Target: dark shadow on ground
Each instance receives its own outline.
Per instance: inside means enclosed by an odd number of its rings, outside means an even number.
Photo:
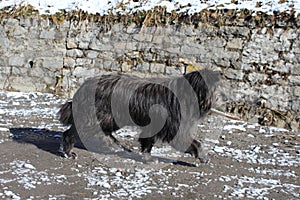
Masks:
[[[60,147],[62,132],[49,130],[48,129],[30,128],[10,128],[11,138],[16,141],[20,143],[26,143],[35,145],[37,147],[42,150],[49,152],[58,156],[59,156],[63,155],[59,152]],[[83,149],[85,149],[83,145],[79,143],[75,145],[75,147]]]
[[[34,145],[40,149],[48,152],[58,156],[63,156],[63,154],[59,151],[61,142],[62,132],[58,131],[54,131],[46,129],[32,128],[10,128],[11,138],[16,141],[20,143],[25,143]],[[116,155],[122,158],[132,159],[139,162],[150,162],[155,161],[177,165],[185,166],[190,167],[196,167],[196,165],[187,162],[154,156],[153,155],[149,161],[144,161],[143,155],[139,154],[141,153],[122,151],[117,152],[106,152],[105,154]],[[76,148],[87,150],[81,142],[75,144]],[[95,153],[101,153],[100,151]]]

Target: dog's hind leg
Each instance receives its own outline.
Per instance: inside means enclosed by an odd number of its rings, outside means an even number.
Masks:
[[[132,150],[122,144],[121,143],[121,142],[114,137],[111,132],[109,132],[105,131],[104,134],[110,137],[115,144],[116,144],[124,150],[128,152],[132,152]]]
[[[151,158],[151,152],[152,148],[155,143],[155,139],[154,137],[146,138],[141,137],[140,136],[139,141],[141,145],[141,151],[144,155],[144,159],[145,161],[149,161]]]
[[[75,144],[77,139],[76,139],[78,134],[77,133],[76,129],[74,125],[73,125],[69,128],[71,129],[66,130],[63,134],[62,143],[62,153],[64,154],[63,156],[67,158],[77,158],[77,157],[76,153],[72,152],[71,151]]]

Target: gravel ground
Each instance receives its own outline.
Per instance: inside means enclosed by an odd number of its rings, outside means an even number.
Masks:
[[[272,127],[267,127],[240,121],[229,120],[223,117],[210,115],[199,121],[198,130],[194,137],[201,139],[205,143],[210,160],[209,164],[202,164],[188,155],[177,152],[168,145],[158,143],[152,151],[153,159],[146,163],[141,160],[141,155],[137,153],[132,154],[121,152],[109,155],[90,152],[78,145],[74,150],[78,155],[78,159],[63,159],[58,152],[62,132],[66,129],[58,122],[56,114],[59,105],[67,100],[50,94],[6,92],[0,91],[0,198],[5,199],[143,199],[283,199],[300,199],[300,133]],[[138,152],[138,144],[136,140],[137,129],[130,127],[126,127],[115,134],[122,142]]]

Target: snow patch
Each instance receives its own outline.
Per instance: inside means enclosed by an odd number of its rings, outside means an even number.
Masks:
[[[244,125],[225,125],[223,129],[223,130],[232,131],[234,129],[239,130],[245,132],[246,130],[247,129],[242,126]]]
[[[3,192],[6,197],[13,200],[17,200],[21,199],[21,197],[17,195],[13,192],[8,190],[4,190],[4,192]]]
[[[93,186],[100,187],[98,191],[101,195],[107,195],[120,198],[122,197],[135,198],[140,198],[144,195],[152,192],[153,186],[150,186],[151,182],[151,179],[149,175],[151,172],[151,170],[143,169],[136,168],[134,173],[131,173],[128,171],[125,173],[129,173],[125,176],[121,176],[120,173],[114,173],[113,171],[100,167],[88,173],[83,173],[82,175],[88,182],[87,186],[93,190]],[[99,170],[106,171],[106,173],[99,175],[98,172]],[[117,189],[113,191],[110,190],[111,187],[116,187]],[[111,174],[109,175],[105,175],[103,174]]]
[[[15,182],[21,185],[25,189],[27,190],[36,189],[37,185],[43,184],[47,185],[56,184],[62,183],[63,185],[65,183],[67,179],[66,175],[60,175],[48,174],[47,170],[45,171],[41,171],[37,170],[34,166],[26,161],[19,160],[15,160],[10,163],[9,164],[9,170],[0,172],[1,175],[10,174],[14,175],[14,177],[5,179],[5,178],[0,179],[0,184],[10,183],[11,182]]]
[[[0,127],[0,131],[5,132],[9,132],[9,129],[8,128]]]
[[[246,161],[248,163],[265,165],[290,166],[299,166],[300,162],[300,156],[294,155],[295,154],[286,153],[283,151],[277,148],[269,146],[267,150],[261,150],[261,146],[249,146],[249,149],[239,149],[227,146],[218,146],[216,145],[213,149],[213,151],[224,157],[231,157],[236,160],[240,162]]]
[[[299,191],[300,186],[292,184],[284,184],[279,180],[273,179],[259,178],[255,178],[247,176],[240,176],[242,177],[234,176],[230,176],[226,177],[226,176],[221,178],[226,182],[234,180],[237,183],[233,186],[227,185],[225,183],[223,191],[224,193],[230,191],[229,197],[240,198],[251,198],[265,199],[264,195],[265,196],[275,189],[278,188],[278,189],[282,189],[282,188],[289,191],[295,197],[299,197],[300,195],[296,192]],[[259,187],[255,187],[251,186],[258,183]]]
[[[30,169],[34,169],[36,168],[32,165],[28,163],[24,163],[23,166],[25,168]]]

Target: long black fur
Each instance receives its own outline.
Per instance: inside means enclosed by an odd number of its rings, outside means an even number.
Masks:
[[[206,159],[203,153],[203,149],[201,144],[198,140],[192,139],[188,127],[194,124],[204,115],[210,110],[213,100],[213,92],[215,87],[215,83],[219,79],[218,74],[208,70],[202,70],[189,73],[177,78],[161,78],[143,79],[138,77],[121,74],[115,74],[105,75],[87,80],[86,84],[90,81],[96,81],[95,100],[96,115],[101,128],[105,135],[112,137],[114,141],[119,142],[112,136],[112,132],[117,130],[126,125],[135,125],[145,127],[151,123],[151,118],[149,115],[149,109],[154,105],[161,105],[167,111],[166,120],[161,130],[154,135],[151,135],[145,130],[140,134],[139,141],[141,145],[141,151],[145,153],[150,153],[154,144],[159,140],[170,144],[178,133],[180,124],[183,120],[187,123],[186,127],[187,131],[180,140],[185,140],[190,141],[190,146],[186,149],[177,149],[193,155],[201,161],[206,163]],[[59,112],[60,116],[60,122],[65,125],[71,125],[70,129],[64,132],[63,137],[63,151],[69,156],[78,135],[75,125],[72,112],[72,102],[66,102],[61,108]],[[171,87],[176,88],[176,91],[183,91],[186,89],[181,82],[187,80],[196,95],[198,108],[191,107],[190,97],[185,97],[183,102],[180,102],[174,93],[169,88]],[[132,120],[127,119],[123,115],[121,106],[115,105],[114,109],[121,112],[112,113],[112,95],[117,96],[120,102],[125,101],[129,94],[131,94],[129,102],[129,112]],[[164,120],[164,116],[159,109],[153,111],[155,120]],[[185,103],[185,114],[181,113],[181,107],[180,103]],[[209,80],[204,76],[208,73],[210,75]],[[188,119],[182,119],[184,115]],[[171,146],[176,148],[176,144]],[[80,88],[84,88],[84,84]]]

